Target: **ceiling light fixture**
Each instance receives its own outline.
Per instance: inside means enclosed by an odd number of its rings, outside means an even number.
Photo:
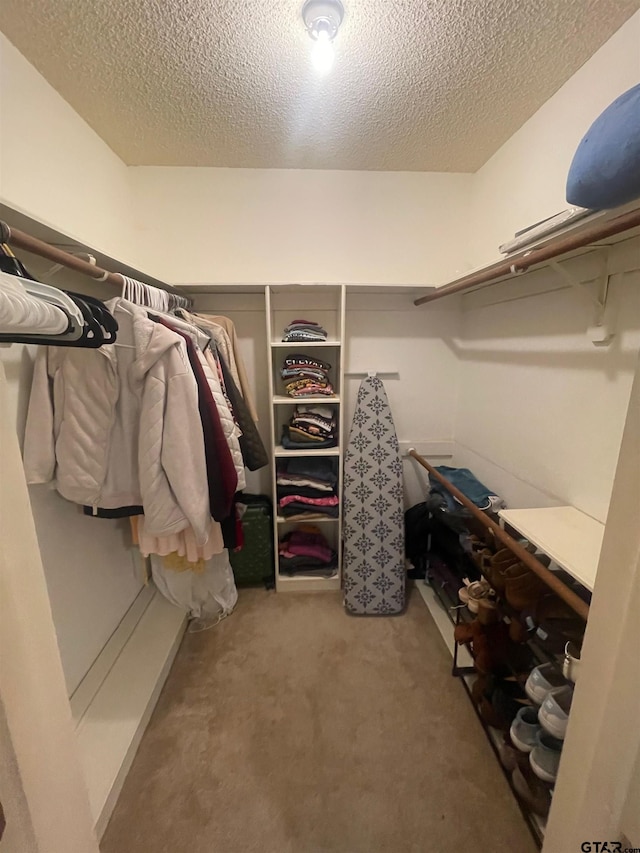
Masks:
[[[314,42],[311,55],[313,65],[320,74],[326,74],[332,67],[334,56],[334,48],[333,43],[343,19],[344,9],[340,0],[306,0],[302,10],[302,16],[309,35]]]

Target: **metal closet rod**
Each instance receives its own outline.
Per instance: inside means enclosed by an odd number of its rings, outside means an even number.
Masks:
[[[414,300],[414,305],[419,306],[455,293],[462,292],[482,284],[487,284],[505,276],[518,274],[526,271],[533,265],[556,258],[561,255],[577,249],[584,248],[597,241],[623,232],[640,225],[640,208],[603,223],[595,223],[576,234],[552,239],[544,246],[523,251],[483,270],[471,273],[438,288],[433,292]]]
[[[80,273],[87,275],[95,281],[106,282],[122,289],[124,278],[122,274],[105,270],[67,252],[38,239],[18,229],[14,228],[0,220],[0,241],[52,261]],[[177,293],[175,288],[165,285],[165,289],[170,292]]]
[[[428,462],[412,448],[407,452],[436,479],[488,529],[506,547],[528,568],[536,574],[548,587],[584,620],[588,619],[589,605],[568,587],[545,566],[515,540],[498,524],[493,521],[458,489],[443,476]]]

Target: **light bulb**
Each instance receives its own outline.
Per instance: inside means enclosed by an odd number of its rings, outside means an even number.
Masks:
[[[320,30],[313,45],[311,55],[312,62],[314,67],[319,74],[325,74],[330,71],[333,63],[334,55],[334,48],[328,32],[325,30]]]

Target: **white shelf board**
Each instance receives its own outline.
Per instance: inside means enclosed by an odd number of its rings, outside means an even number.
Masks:
[[[337,574],[329,578],[315,577],[310,577],[301,575],[291,576],[279,574],[277,580],[277,589],[281,591],[294,592],[292,591],[312,592],[335,591],[339,590],[341,585],[339,574]]]
[[[285,395],[274,395],[272,398],[272,402],[277,405],[314,403],[325,404],[338,404],[341,402],[340,395],[327,396],[325,395],[313,395],[301,397],[292,397]]]
[[[103,834],[182,639],[187,621],[185,612],[171,604],[157,591],[77,724],[76,735],[91,808],[99,838]]]
[[[308,519],[296,518],[292,521],[291,519],[278,515],[277,518],[277,522],[282,524],[287,523],[310,523],[314,524],[319,523],[337,523],[340,519],[339,517],[335,518],[329,517],[309,517]]]
[[[594,587],[604,532],[604,525],[571,506],[501,510],[498,515],[519,532],[588,589],[592,591]]]
[[[274,341],[271,342],[271,347],[276,348],[290,348],[305,349],[309,347],[332,347],[336,348],[341,346],[340,341],[334,340],[327,340],[325,341],[298,341],[294,342]]]
[[[286,449],[281,446],[283,445],[277,445],[274,450],[274,454],[276,457],[303,456],[339,456],[340,452],[340,447],[324,448],[296,449]]]

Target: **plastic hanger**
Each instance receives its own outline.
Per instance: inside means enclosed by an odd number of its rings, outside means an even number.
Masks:
[[[115,342],[118,329],[118,324],[116,319],[101,301],[93,297],[68,291],[65,292],[74,299],[82,300],[89,308],[93,312],[94,317],[102,328],[105,339],[104,344],[110,344]]]
[[[17,326],[13,328],[4,327],[0,337],[0,341],[7,342],[45,344],[55,346],[75,346],[89,348],[96,348],[107,342],[113,342],[116,336],[109,331],[105,332],[95,315],[107,323],[104,306],[92,307],[79,296],[73,297],[46,285],[39,286],[47,289],[47,298],[43,298],[39,293],[35,295],[29,292],[29,288],[34,282],[4,273],[0,273],[0,283],[11,296],[17,314]],[[49,308],[62,313],[64,321],[60,333],[42,333],[42,325],[21,322],[21,318],[27,318],[35,314],[35,319],[43,317],[43,312],[39,311],[40,303],[46,304]],[[72,306],[73,314],[68,310],[67,306]]]
[[[23,285],[27,293],[62,308],[71,316],[75,316],[79,324],[82,325],[83,317],[76,304],[66,293],[52,286],[41,283],[31,279],[22,279]]]
[[[46,333],[56,335],[67,331],[72,328],[68,315],[57,307],[28,295],[21,284],[22,280],[3,272],[0,276],[0,291],[2,298],[0,317],[0,334],[41,334]]]

